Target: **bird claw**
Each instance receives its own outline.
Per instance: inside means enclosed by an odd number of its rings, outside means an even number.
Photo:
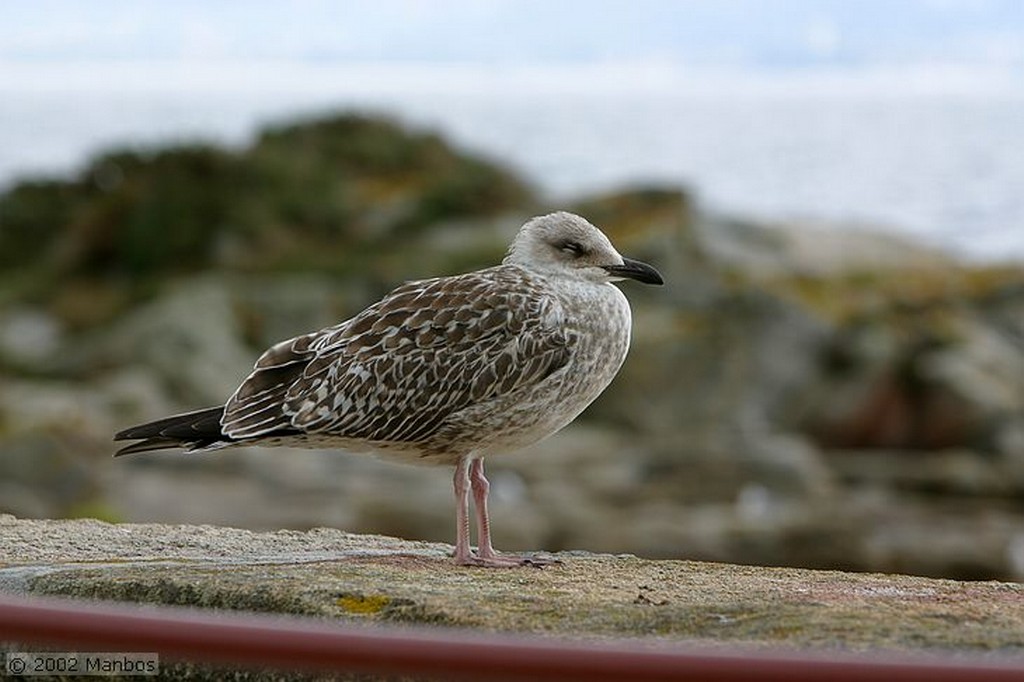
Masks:
[[[526,556],[524,557],[519,557],[520,565],[525,566],[529,566],[537,568],[543,568],[547,566],[557,565],[562,563],[560,559],[535,556]]]
[[[490,556],[481,556],[472,554],[467,557],[460,559],[456,559],[458,565],[493,568],[507,568],[528,567],[539,568],[562,563],[559,559],[534,556],[524,556],[495,554]]]

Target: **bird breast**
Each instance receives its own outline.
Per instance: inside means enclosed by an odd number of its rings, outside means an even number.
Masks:
[[[631,311],[625,295],[613,284],[581,286],[562,297],[566,318],[566,330],[573,338],[574,349],[571,362],[566,368],[565,399],[581,402],[580,411],[596,398],[611,382],[623,364],[629,348],[631,335]]]

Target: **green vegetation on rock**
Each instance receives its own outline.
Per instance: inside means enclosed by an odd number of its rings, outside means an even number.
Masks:
[[[93,281],[133,288],[157,278],[206,270],[278,271],[289,270],[359,273],[374,265],[376,256],[393,247],[395,239],[444,221],[471,218],[483,219],[535,204],[531,189],[512,173],[484,159],[455,150],[435,134],[408,130],[389,120],[346,113],[335,117],[270,128],[249,148],[235,152],[204,145],[108,152],[95,159],[74,180],[40,180],[20,183],[0,197],[0,284],[27,269],[37,274],[33,297],[52,301],[60,290]]]

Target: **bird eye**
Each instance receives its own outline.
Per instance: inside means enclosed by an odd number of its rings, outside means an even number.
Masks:
[[[566,253],[577,257],[583,255],[585,251],[582,245],[578,242],[569,240],[560,245],[561,250]]]

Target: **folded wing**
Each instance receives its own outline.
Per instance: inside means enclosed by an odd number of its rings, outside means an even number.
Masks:
[[[542,381],[569,362],[569,349],[560,306],[516,266],[503,266],[465,275],[406,283],[376,304],[342,324],[278,344],[259,357],[254,370],[227,403],[222,421],[224,433],[235,440],[269,436],[277,432],[320,434],[378,442],[419,442],[437,431],[449,416],[466,408]]]

